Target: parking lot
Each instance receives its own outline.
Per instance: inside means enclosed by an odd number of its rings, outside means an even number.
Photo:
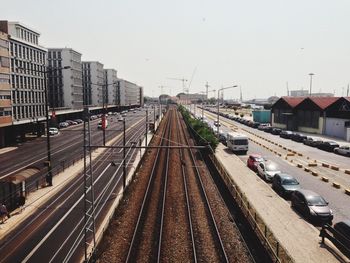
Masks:
[[[299,181],[302,188],[311,190],[321,195],[327,201],[334,214],[333,223],[350,218],[350,212],[348,205],[350,196],[345,192],[350,186],[350,175],[346,173],[349,167],[349,158],[331,153],[286,139],[281,138],[278,136],[255,129],[242,124],[220,116],[220,130],[224,132],[229,132],[233,130],[243,134],[247,135],[250,141],[249,148],[247,155],[237,155],[245,164],[249,154],[259,154],[265,158],[276,163],[282,172],[292,175]],[[205,112],[209,125],[213,125],[213,121],[217,119],[215,114]]]

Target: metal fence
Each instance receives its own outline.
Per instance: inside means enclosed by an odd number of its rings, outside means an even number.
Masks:
[[[233,181],[226,169],[222,165],[218,159],[213,155],[210,156],[210,158],[213,163],[220,174],[235,201],[250,224],[251,227],[257,235],[260,240],[269,253],[274,262],[279,262],[283,263],[288,262],[295,262],[280,243],[268,226],[263,220],[259,214],[249,202],[246,196]]]

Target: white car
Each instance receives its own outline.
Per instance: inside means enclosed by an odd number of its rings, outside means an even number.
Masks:
[[[272,181],[273,178],[276,174],[281,173],[276,163],[269,161],[263,161],[265,162],[260,162],[257,166],[257,172],[260,177],[269,182]]]
[[[49,134],[52,135],[57,135],[58,133],[58,129],[53,127],[49,128]]]
[[[334,149],[334,153],[350,157],[350,146],[339,146],[341,147],[337,147]]]

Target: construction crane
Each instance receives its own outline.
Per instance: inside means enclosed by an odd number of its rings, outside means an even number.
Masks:
[[[188,89],[186,89],[185,84],[185,82],[189,81],[188,80],[184,78],[180,79],[181,78],[166,78],[172,80],[177,80],[182,82],[183,91],[184,93],[188,93]]]

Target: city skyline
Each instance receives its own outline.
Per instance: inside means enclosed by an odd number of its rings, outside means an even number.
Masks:
[[[77,50],[83,54],[82,60],[100,60],[109,68],[115,68],[121,77],[131,80],[144,87],[146,96],[156,96],[160,94],[159,86],[164,85],[164,92],[173,95],[182,92],[182,83],[168,78],[186,78],[192,94],[205,90],[204,86],[207,80],[212,89],[217,89],[223,86],[237,85],[241,86],[244,99],[268,97],[274,95],[281,96],[287,94],[287,84],[289,90],[302,89],[309,90],[309,73],[313,73],[313,92],[335,92],[336,96],[346,95],[346,91],[349,81],[347,63],[350,57],[349,44],[349,29],[346,25],[350,22],[345,12],[350,8],[350,3],[343,1],[332,3],[316,1],[285,3],[270,1],[262,3],[255,1],[244,3],[224,1],[216,3],[194,1],[188,2],[183,1],[174,3],[153,1],[139,4],[135,1],[121,2],[106,1],[104,5],[99,5],[91,1],[69,3],[69,8],[63,3],[55,7],[56,12],[51,12],[51,7],[41,0],[31,3],[17,0],[2,4],[4,8],[2,19],[20,22],[30,27],[36,28],[41,34],[41,43],[45,48],[56,47],[69,47]],[[225,91],[225,97],[235,99],[239,98],[239,89]],[[83,5],[83,13],[74,12]]]

